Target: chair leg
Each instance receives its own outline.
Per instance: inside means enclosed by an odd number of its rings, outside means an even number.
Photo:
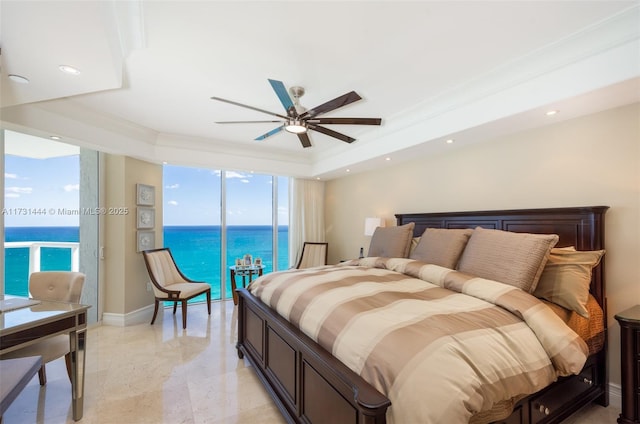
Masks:
[[[188,301],[184,300],[180,303],[182,303],[182,313],[183,329],[186,329],[187,323],[187,302]]]
[[[211,292],[209,289],[206,293],[207,304],[208,314],[211,315]]]
[[[153,325],[155,321],[157,314],[159,306],[159,301],[156,299],[155,301],[153,317],[152,318],[151,325]]]
[[[174,302],[173,307],[173,312],[174,316],[176,314],[177,306],[178,302]]]
[[[66,354],[65,355],[65,363],[67,372],[69,379],[70,383],[72,381],[72,377],[71,376],[72,372],[71,367],[71,354],[70,352]]]
[[[40,368],[38,372],[39,380],[39,384],[42,386],[46,385],[47,380],[46,373],[45,364],[43,364]]]

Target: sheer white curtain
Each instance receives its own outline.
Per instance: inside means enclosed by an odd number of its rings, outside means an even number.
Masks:
[[[324,199],[325,183],[322,181],[292,178],[289,194],[289,205],[290,209],[289,222],[289,262],[291,266],[296,264],[301,252],[302,246],[305,241],[312,242],[325,242]]]

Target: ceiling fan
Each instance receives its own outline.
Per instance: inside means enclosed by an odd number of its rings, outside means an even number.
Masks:
[[[286,111],[286,115],[279,114],[218,97],[211,97],[211,99],[254,110],[281,118],[280,120],[253,121],[219,121],[218,124],[242,123],[256,123],[277,122],[282,124],[278,127],[258,137],[254,140],[263,140],[278,133],[283,130],[297,135],[304,148],[311,147],[311,142],[308,135],[308,130],[313,130],[349,143],[354,142],[353,138],[320,125],[328,124],[381,125],[381,118],[324,118],[319,116],[362,99],[354,90],[309,110],[299,104],[299,99],[305,92],[304,88],[298,86],[290,87],[288,93],[282,81],[269,79],[268,80]]]

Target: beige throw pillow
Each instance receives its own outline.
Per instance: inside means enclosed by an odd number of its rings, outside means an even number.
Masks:
[[[453,229],[427,228],[422,235],[418,244],[410,254],[410,258],[424,262],[441,266],[452,269],[455,269],[459,259],[473,231],[472,229]]]
[[[386,257],[407,258],[409,251],[414,229],[415,223],[412,222],[401,226],[391,227],[377,227],[372,237],[369,248],[368,257]]]
[[[552,250],[537,286],[533,294],[576,312],[585,318],[589,318],[587,304],[593,268],[598,265],[605,252],[604,250],[590,251],[578,251],[572,248],[556,248]]]
[[[483,278],[490,279],[509,284],[531,293],[535,289],[550,252],[558,241],[558,235],[552,234],[540,234],[518,233],[477,227],[473,232],[463,252],[458,265],[459,271]]]

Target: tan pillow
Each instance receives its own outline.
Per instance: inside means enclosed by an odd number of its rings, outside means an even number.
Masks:
[[[473,232],[463,252],[458,265],[458,270],[462,272],[512,285],[530,293],[535,289],[550,252],[558,241],[558,235],[552,234],[530,234],[488,229],[477,227]]]
[[[537,286],[533,294],[576,312],[585,318],[589,318],[587,305],[593,268],[598,265],[605,252],[604,250],[592,251],[577,251],[573,248],[556,248],[551,251],[548,261],[543,271]]]
[[[401,226],[389,227],[376,227],[370,243],[368,254],[369,257],[384,257],[407,258],[409,251],[415,223],[412,222]]]
[[[410,255],[410,258],[424,262],[441,266],[452,269],[455,269],[457,263],[473,231],[472,229],[451,229],[427,228],[422,235],[418,244]]]

